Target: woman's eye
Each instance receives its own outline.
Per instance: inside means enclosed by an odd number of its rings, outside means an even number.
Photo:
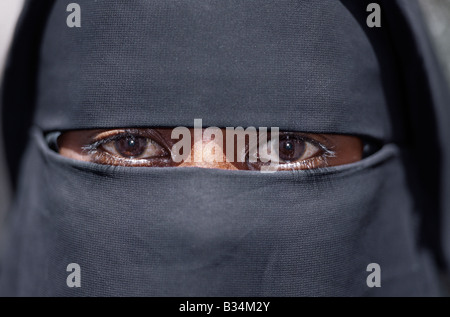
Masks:
[[[295,137],[286,136],[280,137],[278,153],[279,163],[292,163],[308,159],[313,157],[320,152],[321,149],[317,146],[305,140]],[[276,156],[278,152],[274,149],[274,145],[270,140],[259,149],[259,159],[264,162],[274,162],[278,161]]]
[[[164,148],[154,141],[148,138],[141,136],[128,135],[117,137],[113,140],[106,142],[99,147],[111,155],[122,158],[129,159],[146,159],[165,156],[167,152]]]
[[[279,162],[280,168],[287,167],[293,167],[295,166],[301,168],[301,165],[312,164],[316,165],[320,162],[322,166],[324,162],[321,157],[324,153],[324,149],[312,141],[309,141],[301,137],[294,135],[280,135],[278,146],[278,150],[275,149],[276,142],[267,141],[267,143],[262,143],[258,149],[257,156],[257,162],[254,167],[258,166],[264,162]]]
[[[292,138],[287,135],[284,139],[280,139],[279,144],[279,154],[280,162],[284,162],[289,163],[301,160],[307,159],[314,156],[320,149],[314,145],[309,142],[296,138]]]

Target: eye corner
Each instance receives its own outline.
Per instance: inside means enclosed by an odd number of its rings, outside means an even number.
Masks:
[[[50,132],[45,132],[43,133],[46,143],[51,150],[57,153],[59,152],[60,148],[58,140],[59,138],[62,134],[62,132],[58,131],[48,131]]]
[[[371,156],[376,153],[383,147],[384,143],[380,140],[374,138],[366,137],[361,137],[362,145],[362,159],[364,159]]]

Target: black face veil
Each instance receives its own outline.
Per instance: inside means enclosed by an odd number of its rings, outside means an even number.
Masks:
[[[444,142],[449,133],[448,97],[414,1],[382,1],[382,28],[367,28],[367,1],[353,1],[78,1],[82,10],[82,28],[68,28],[66,7],[71,1],[31,1],[27,3],[6,70],[2,104],[5,145],[17,197],[9,215],[1,265],[0,293],[10,295],[70,295],[231,296],[438,295],[437,270],[445,268],[450,255],[448,197],[443,195],[449,188],[449,147]],[[45,132],[95,128],[192,126],[194,118],[202,118],[204,126],[278,127],[282,130],[355,135],[383,143],[380,150],[359,162],[325,169],[266,173],[192,168],[146,168],[106,166],[64,158],[48,147]],[[382,270],[382,288],[368,288],[366,281],[369,263],[378,263]],[[81,266],[82,288],[68,288],[66,266],[74,262]]]

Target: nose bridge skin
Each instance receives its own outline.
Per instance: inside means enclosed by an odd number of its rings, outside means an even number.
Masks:
[[[210,133],[205,133],[204,128],[202,131],[202,139],[196,140],[194,136],[194,129],[190,129],[191,135],[191,159],[183,161],[179,166],[182,167],[191,167],[214,168],[230,170],[235,170],[239,169],[230,162],[228,162],[226,158],[226,142],[225,135],[223,132],[221,140],[213,131],[214,138]],[[197,155],[201,152],[201,156]]]

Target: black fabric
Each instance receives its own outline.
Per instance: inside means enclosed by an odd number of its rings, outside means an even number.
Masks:
[[[9,216],[0,275],[0,295],[35,295],[264,296],[439,296],[438,270],[445,268],[449,247],[448,180],[448,93],[439,73],[414,1],[381,2],[383,20],[381,29],[368,29],[365,24],[367,2],[361,1],[246,1],[78,1],[82,9],[82,28],[69,28],[65,25],[67,1],[57,1],[49,13],[39,50],[27,52],[38,60],[33,100],[15,103],[15,95],[26,93],[15,80],[3,94],[3,119],[9,123],[3,135],[8,141],[19,128],[31,131],[25,151],[7,152],[10,162],[21,161],[15,202]],[[322,169],[271,173],[184,168],[115,167],[71,160],[53,152],[44,136],[46,132],[88,128],[192,126],[194,118],[202,118],[204,126],[253,126],[278,127],[282,130],[360,135],[378,140],[385,145],[377,152],[357,163]],[[66,266],[74,261],[82,268],[82,288],[68,288]],[[380,263],[382,288],[369,288],[366,284],[368,263]],[[32,113],[24,113],[34,124],[33,130],[16,120],[21,109],[29,109],[32,102]],[[6,79],[18,69],[23,76],[32,76],[15,65],[20,62],[12,57]],[[19,43],[37,35],[16,37]],[[22,20],[33,19],[26,10]]]
[[[408,132],[410,136],[408,147],[411,155],[410,163],[417,174],[417,178],[411,180],[414,192],[418,196],[419,208],[424,211],[422,215],[422,242],[433,247],[436,253],[438,263],[448,271],[450,264],[450,196],[450,145],[449,141],[450,131],[450,96],[448,86],[442,72],[442,67],[437,61],[433,53],[433,48],[429,40],[418,6],[402,0],[393,9],[390,14],[391,19],[402,17],[393,33],[395,37],[403,40],[397,41],[396,46],[404,45],[402,52],[410,52],[401,54],[401,66],[404,72],[404,85],[406,104],[408,105],[410,126]],[[431,152],[423,151],[423,144],[428,144],[433,149]]]
[[[417,249],[412,231],[413,225],[411,217],[412,198],[406,190],[404,173],[396,146],[387,146],[371,157],[358,163],[309,173],[304,171],[263,174],[258,172],[225,171],[195,168],[142,168],[105,166],[63,158],[49,149],[40,132],[36,130],[23,177],[29,180],[21,191],[25,196],[17,207],[17,224],[22,228],[13,239],[15,247],[10,257],[21,261],[20,274],[8,274],[3,277],[16,295],[187,296],[320,296],[388,295],[436,295],[436,282],[424,250]],[[66,266],[74,261],[82,267],[82,288],[74,289],[66,287]],[[370,289],[366,284],[366,266],[374,261],[382,266],[382,287]],[[17,269],[15,261],[9,261],[8,271]]]
[[[205,126],[246,126],[278,127],[284,130],[359,134],[390,139],[390,123],[376,56],[363,30],[347,9],[338,1],[298,1],[268,2],[263,5],[253,1],[177,1],[168,3],[164,1],[100,2],[82,1],[83,24],[80,29],[65,27],[66,17],[63,13],[69,1],[58,1],[51,14],[42,45],[40,84],[36,122],[43,130],[52,130],[120,126],[192,126],[194,118],[202,118]]]
[[[20,166],[20,158],[25,150],[29,134],[29,130],[33,123],[33,119],[36,101],[36,82],[39,54],[37,54],[41,45],[42,30],[47,20],[47,18],[54,1],[44,0],[42,1],[26,1],[24,7],[23,12],[19,20],[14,36],[15,39],[11,49],[5,66],[4,79],[1,90],[2,94],[1,102],[2,106],[2,126],[4,141],[7,161],[10,172],[12,185],[16,188],[17,182],[17,176]]]

